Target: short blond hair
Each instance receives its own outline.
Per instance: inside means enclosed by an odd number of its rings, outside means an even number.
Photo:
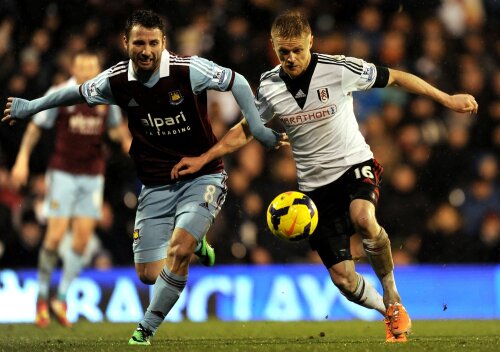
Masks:
[[[311,34],[311,28],[308,21],[302,13],[296,10],[288,10],[278,16],[274,21],[271,28],[271,37],[295,38],[298,37]]]

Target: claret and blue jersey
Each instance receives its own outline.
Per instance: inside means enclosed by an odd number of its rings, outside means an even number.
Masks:
[[[140,82],[135,75],[131,61],[123,61],[103,72],[95,78],[84,83],[80,88],[80,92],[89,105],[104,104],[116,104],[128,113],[129,128],[133,138],[130,154],[135,162],[140,180],[146,185],[158,185],[171,183],[170,172],[173,166],[184,156],[197,156],[211,148],[217,141],[211,127],[207,112],[207,89],[226,91],[231,89],[235,74],[232,70],[221,67],[210,61],[196,56],[188,57],[178,56],[164,49],[161,59],[160,67],[147,82]],[[215,173],[224,170],[221,158],[207,164],[197,173],[189,176],[193,178],[205,174]]]

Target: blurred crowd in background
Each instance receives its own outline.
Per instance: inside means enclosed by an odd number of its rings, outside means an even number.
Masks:
[[[418,263],[500,263],[500,192],[499,183],[500,119],[500,2],[493,0],[357,0],[343,1],[321,0],[284,1],[280,0],[171,0],[159,1],[137,0],[54,0],[50,1],[0,0],[0,102],[3,107],[8,95],[32,99],[42,96],[49,87],[68,79],[71,55],[83,49],[97,50],[105,68],[127,57],[122,45],[124,21],[134,9],[147,8],[164,15],[167,25],[168,49],[183,55],[200,55],[245,75],[255,91],[261,73],[278,64],[269,42],[269,30],[274,17],[284,9],[299,7],[309,16],[314,36],[314,52],[360,57],[376,64],[412,72],[447,92],[466,92],[474,95],[479,104],[479,113],[474,116],[452,113],[433,101],[394,89],[378,89],[355,93],[355,109],[361,129],[384,171],[378,218],[391,237],[395,262],[400,265]],[[320,262],[307,243],[286,243],[273,237],[266,227],[266,206],[280,192],[296,189],[295,167],[290,148],[268,151],[255,141],[225,159],[229,189],[227,200],[207,237],[216,249],[218,263],[289,263]],[[32,155],[29,187],[16,191],[10,183],[10,174],[27,122],[20,122],[14,126],[0,125],[0,267],[35,267],[45,227],[41,206],[45,192],[44,174],[52,146],[53,131],[46,131]],[[140,187],[131,161],[118,145],[108,142],[105,147],[108,157],[103,215],[88,253],[89,264],[101,269],[132,264],[132,237],[137,196]],[[210,116],[216,134],[220,138],[241,116],[230,93],[210,94]],[[352,254],[363,260],[361,242],[353,236]]]

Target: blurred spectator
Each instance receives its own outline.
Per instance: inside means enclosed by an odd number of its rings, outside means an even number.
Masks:
[[[443,121],[437,117],[435,104],[430,98],[419,96],[414,98],[410,101],[409,108],[409,114],[408,119],[417,124],[420,128],[422,141],[427,145],[432,146],[442,142],[446,135],[446,129]]]
[[[103,271],[111,269],[113,266],[113,261],[111,253],[108,250],[102,249],[93,255],[91,266],[94,268],[98,270]]]
[[[381,30],[382,26],[382,15],[380,9],[375,6],[366,6],[361,8],[358,14],[357,19],[356,26],[352,29],[352,34],[364,38],[370,46],[370,52],[377,53],[379,49],[380,45],[382,41],[383,33]]]
[[[211,33],[211,29],[210,14],[206,12],[200,12],[194,14],[190,25],[178,32],[177,38],[177,43],[179,54],[191,56],[195,55],[204,56],[211,50],[214,43]]]
[[[485,19],[485,13],[482,1],[468,0],[444,0],[438,12],[439,15],[449,32],[455,36],[461,36],[468,30],[472,30],[480,28],[483,24]]]
[[[430,160],[427,168],[428,172],[424,181],[429,192],[429,196],[434,200],[442,201],[446,199],[454,188],[458,188],[463,189],[470,178],[472,174],[472,168],[473,152],[468,148],[469,136],[469,132],[467,128],[459,124],[454,124],[448,128],[447,135],[447,140],[443,143],[435,145],[432,151]]]
[[[379,50],[380,62],[387,67],[392,67],[403,70],[408,66],[406,60],[406,43],[404,35],[399,32],[392,31],[386,33],[383,38],[381,43],[380,52]]]
[[[492,155],[488,154],[479,158],[476,169],[476,176],[468,186],[465,193],[465,199],[460,211],[464,214],[465,228],[466,233],[470,235],[474,235],[480,227],[480,225],[486,215],[492,212],[500,215],[500,189],[498,179],[499,171],[498,159]]]
[[[34,212],[28,210],[22,214],[21,219],[18,236],[17,236],[9,241],[5,242],[5,247],[3,257],[0,257],[0,261],[2,267],[21,268],[32,268],[37,266],[38,258],[38,252],[42,243],[43,233],[43,228],[38,222],[34,213]]]
[[[15,213],[17,209],[20,205],[22,201],[21,195],[17,193],[10,183],[9,175],[9,171],[0,165],[0,204],[6,207],[13,213]]]
[[[266,265],[271,264],[273,263],[273,259],[271,255],[267,249],[262,247],[256,247],[252,249],[251,254],[251,263],[259,265]]]
[[[4,255],[7,248],[12,242],[16,240],[17,234],[14,228],[12,221],[12,213],[9,207],[4,204],[0,202],[0,227],[2,230],[2,234],[0,237],[0,263],[4,263],[5,261]],[[10,247],[8,251],[12,250]]]
[[[436,263],[465,262],[473,260],[474,256],[472,244],[473,240],[464,234],[463,229],[461,216],[457,209],[446,203],[441,203],[431,216],[427,225],[427,231],[423,237],[419,257],[420,261],[426,263]]]
[[[416,186],[418,181],[416,172],[409,164],[399,164],[394,170],[389,183],[385,182],[382,187],[378,213],[380,217],[381,224],[385,227],[387,232],[392,234],[395,238],[394,242],[397,243],[397,238],[403,239],[412,235],[423,235],[425,223],[421,221],[428,216],[428,211],[430,202],[426,194],[418,191]]]
[[[0,20],[0,67],[2,67],[2,70],[0,70],[0,82],[4,82],[15,66],[15,59],[13,55],[10,55],[11,50],[13,50],[12,46],[13,46],[12,34],[14,30],[15,20],[9,17]]]
[[[476,242],[477,252],[475,253],[474,260],[478,262],[493,263],[497,264],[500,260],[500,214],[492,212],[485,215],[480,226]]]

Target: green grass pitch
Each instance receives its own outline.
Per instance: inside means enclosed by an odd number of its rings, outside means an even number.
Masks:
[[[152,346],[128,346],[127,342],[136,324],[97,323],[93,324],[83,321],[78,322],[72,329],[64,329],[54,322],[44,331],[31,324],[1,324],[0,351],[26,351],[30,352],[45,351],[122,351],[135,350],[162,351],[267,351],[340,351],[344,352],[373,351],[468,351],[500,351],[500,320],[470,321],[445,320],[439,321],[415,321],[410,341],[405,344],[384,344],[385,331],[383,323],[357,321],[339,322],[225,322],[213,320],[203,323],[164,323],[152,341]]]

